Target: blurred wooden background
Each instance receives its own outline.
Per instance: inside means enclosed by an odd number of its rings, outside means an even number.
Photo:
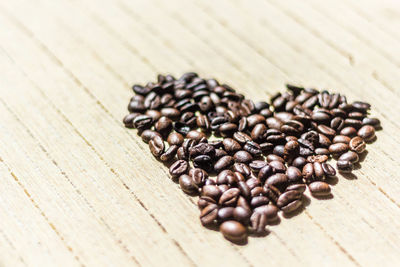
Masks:
[[[299,1],[295,0],[226,0],[204,1],[119,0],[115,1],[79,0],[1,0],[0,8],[0,266],[227,266],[395,266],[400,264],[400,186],[399,178],[400,124],[400,2],[396,0]],[[187,71],[196,71],[206,77],[214,77],[227,83],[254,100],[266,99],[288,82],[320,88],[327,88],[347,95],[350,100],[362,100],[372,102],[372,114],[382,120],[383,130],[377,133],[378,141],[368,147],[369,153],[353,181],[340,177],[338,184],[333,188],[334,198],[329,200],[312,199],[302,214],[272,227],[269,236],[262,238],[250,238],[247,246],[237,246],[226,241],[220,233],[203,228],[198,221],[199,212],[193,199],[187,196],[170,180],[165,167],[153,158],[134,130],[126,130],[121,123],[129,99],[132,95],[130,85],[155,79],[157,73],[171,73],[178,76]]]

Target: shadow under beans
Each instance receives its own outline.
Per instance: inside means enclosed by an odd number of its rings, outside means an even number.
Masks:
[[[266,230],[261,233],[251,232],[249,234],[250,237],[256,238],[259,238],[268,236],[271,232],[270,230],[266,229],[264,229]]]
[[[318,200],[329,200],[334,198],[334,196],[331,192],[329,195],[318,196],[312,195],[312,197]]]
[[[331,176],[326,178],[325,182],[328,183],[328,184],[333,186],[337,184],[339,180],[339,178],[335,175],[336,176]]]
[[[368,154],[369,153],[368,150],[365,150],[365,151],[357,156],[359,156],[359,160],[358,163],[360,163],[364,161]]]
[[[351,180],[355,180],[359,178],[355,175],[356,174],[351,173],[341,173],[342,176],[346,179]]]

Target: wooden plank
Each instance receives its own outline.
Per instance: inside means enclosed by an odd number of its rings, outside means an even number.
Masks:
[[[400,147],[400,137],[394,134],[400,127],[396,119],[400,111],[398,83],[400,53],[396,50],[400,37],[383,11],[363,10],[352,0],[345,3],[309,1],[302,3],[295,1],[256,0],[250,5],[244,1],[138,1],[76,1],[36,1],[17,0],[0,3],[0,23],[7,30],[0,32],[0,78],[6,86],[0,88],[0,133],[0,174],[6,181],[0,189],[0,265],[52,265],[60,261],[68,265],[209,265],[214,266],[229,265],[315,266],[394,265],[399,261],[400,189],[396,174],[397,161],[389,151]],[[360,170],[355,171],[358,180],[347,180],[340,176],[332,200],[320,201],[313,198],[302,214],[271,227],[272,233],[264,238],[251,238],[247,246],[235,246],[225,241],[219,233],[203,228],[198,221],[198,212],[194,200],[186,196],[168,178],[167,169],[151,157],[147,147],[133,131],[123,129],[120,122],[125,113],[125,106],[132,93],[129,88],[132,83],[152,80],[157,72],[180,74],[190,69],[228,82],[247,96],[257,100],[265,99],[287,82],[331,88],[349,96],[350,100],[360,99],[372,102],[374,115],[382,119],[384,130],[378,133],[378,141],[371,146]],[[368,0],[368,6],[378,8],[378,1]],[[385,1],[385,7],[396,6],[395,2]],[[337,18],[337,11],[346,19]]]

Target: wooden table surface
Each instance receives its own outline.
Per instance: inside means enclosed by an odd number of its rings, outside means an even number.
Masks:
[[[400,2],[396,0],[348,0],[342,1],[252,0],[185,1],[137,0],[133,1],[63,0],[51,1],[1,0],[0,8],[0,266],[228,266],[398,266],[400,262],[400,184],[399,180],[400,122]],[[125,129],[121,122],[132,94],[131,85],[155,79],[157,73],[171,73],[177,76],[187,71],[195,71],[206,77],[214,77],[227,83],[254,100],[265,100],[287,82],[345,93],[349,100],[362,100],[372,102],[372,115],[381,118],[383,130],[377,133],[378,140],[368,147],[368,155],[351,180],[341,177],[333,189],[334,199],[325,200],[312,199],[302,214],[270,227],[271,233],[265,238],[250,238],[246,246],[234,245],[226,241],[220,233],[201,227],[195,198],[188,197],[170,179],[166,168],[154,159],[134,130]]]

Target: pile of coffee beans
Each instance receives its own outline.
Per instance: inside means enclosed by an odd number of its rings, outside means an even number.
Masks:
[[[344,95],[289,85],[286,92],[274,95],[269,102],[261,101],[255,103],[225,84],[220,84],[217,80],[200,78],[196,73],[189,72],[177,79],[171,75],[158,75],[156,82],[149,82],[145,86],[133,85],[134,94],[128,105],[129,114],[122,120],[127,128],[136,128],[143,141],[148,143],[152,155],[168,166],[172,179],[177,182],[185,193],[199,196],[198,203],[201,224],[211,227],[218,226],[223,235],[230,241],[239,243],[246,242],[248,234],[263,234],[267,232],[266,226],[279,221],[278,213],[291,214],[302,209],[306,188],[315,197],[331,197],[330,179],[336,176],[335,168],[327,162],[332,158],[337,159],[336,168],[342,173],[350,173],[364,154],[367,144],[375,139],[375,130],[380,128],[380,120],[368,117],[370,104],[357,101],[350,104]]]

